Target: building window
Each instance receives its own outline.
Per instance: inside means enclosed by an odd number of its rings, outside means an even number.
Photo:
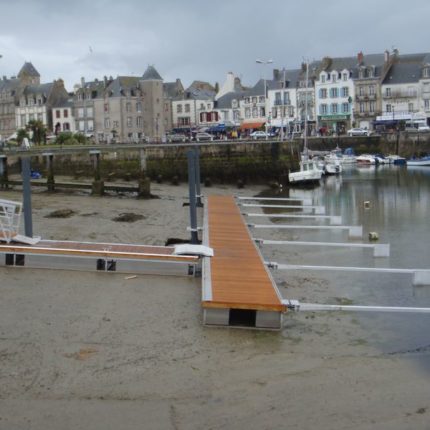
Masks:
[[[87,117],[93,117],[93,108],[91,107],[87,107],[86,112],[87,110]]]
[[[375,101],[370,101],[369,104],[369,111],[370,113],[374,113],[375,111],[376,105]]]
[[[409,103],[408,106],[408,112],[414,112],[414,105],[413,103]]]
[[[424,108],[427,110],[429,110],[430,106],[430,101],[429,99],[425,99],[424,102]]]
[[[364,96],[365,92],[364,90],[364,86],[359,86],[359,96]]]
[[[338,112],[338,105],[335,103],[331,105],[331,113],[333,114],[337,114]]]
[[[93,120],[89,120],[88,123],[88,131],[93,131],[94,129],[94,124]]]
[[[260,117],[265,117],[265,109],[264,107],[260,107]]]
[[[136,102],[136,111],[140,113],[141,111],[142,113],[142,103],[140,102]]]
[[[321,77],[321,82],[324,83],[325,83],[326,79],[326,78],[325,74],[322,74]]]
[[[360,113],[364,113],[365,111],[365,104],[364,102],[360,102],[359,107],[359,111]]]
[[[143,118],[140,116],[139,115],[136,119],[136,125],[139,129],[140,128],[143,126]]]
[[[257,103],[257,97],[252,97],[252,102],[253,104]]]
[[[109,112],[109,103],[105,103],[104,106],[104,112],[107,113]]]
[[[182,113],[182,106],[183,105],[179,104],[177,106],[177,113]]]
[[[56,110],[55,112],[56,118],[60,118],[61,116],[61,114],[60,110]]]
[[[371,96],[375,95],[375,86],[373,85],[371,85],[368,87],[369,95],[373,95]]]
[[[386,88],[385,94],[387,97],[391,97],[391,88]]]
[[[232,108],[236,108],[238,107],[238,103],[236,99],[235,99],[233,100],[232,101]]]
[[[69,110],[65,109],[63,111],[63,116],[64,118],[68,118],[68,111]]]
[[[332,73],[332,82],[336,82],[337,78],[336,80],[336,73],[334,73],[336,72]]]
[[[128,128],[132,127],[132,117],[127,117],[126,121],[127,127],[130,127]]]
[[[388,104],[386,106],[386,112],[390,113],[392,110],[391,111],[391,106],[392,105]]]
[[[348,97],[349,95],[349,88],[347,87],[342,87],[341,90],[341,97]]]
[[[327,114],[327,105],[325,104],[321,104],[320,107],[320,112],[322,115]]]
[[[186,103],[188,104],[185,104],[185,113],[189,113],[190,111],[190,104]]]
[[[327,89],[320,89],[320,98],[325,99],[323,98],[327,98]]]
[[[344,113],[348,113],[349,111],[349,104],[347,103],[343,103],[342,106],[342,112]]]
[[[78,124],[79,130],[80,132],[84,132],[85,130],[85,122],[81,120],[81,122],[80,120]]]
[[[251,116],[251,112],[250,108],[245,108],[245,118],[250,118]]]
[[[128,102],[126,104],[126,112],[131,112],[131,104],[132,103]]]
[[[78,111],[78,118],[83,118],[84,116],[84,110],[83,108],[79,108]]]
[[[289,92],[284,92],[284,103],[285,105],[289,105],[290,103],[290,96]]]
[[[333,98],[337,98],[338,96],[338,88],[331,88],[330,91],[330,97]]]
[[[105,129],[110,129],[111,123],[110,124],[110,120],[109,118],[105,118],[104,125],[105,125]]]
[[[252,117],[254,118],[258,117],[258,111],[257,107],[254,107],[252,110]]]
[[[343,73],[342,78],[343,76],[343,81],[347,81],[348,79],[348,73]]]
[[[119,127],[119,121],[113,121],[113,127],[114,129],[118,129]]]
[[[423,77],[426,78],[430,77],[429,68],[424,68],[423,71]]]

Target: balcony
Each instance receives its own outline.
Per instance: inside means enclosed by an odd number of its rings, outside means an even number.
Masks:
[[[355,99],[357,100],[355,101],[372,101],[376,100],[376,94],[366,94],[362,95],[356,95]]]
[[[274,106],[286,106],[290,105],[290,100],[288,99],[283,102],[282,100],[276,99],[274,102]]]
[[[391,91],[388,95],[385,91],[382,95],[382,99],[390,99],[409,98],[416,98],[418,94],[419,93],[415,90],[411,91],[405,90],[399,90],[395,91]]]

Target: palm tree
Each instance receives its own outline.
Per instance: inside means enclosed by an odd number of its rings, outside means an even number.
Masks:
[[[24,138],[29,138],[27,130],[23,128],[17,130],[17,137],[16,139],[18,143],[19,144],[21,145],[23,141]]]
[[[46,143],[46,137],[47,129],[41,120],[31,120],[27,125],[27,130],[30,130],[32,133],[32,139],[35,145],[39,144],[39,146],[42,142]]]

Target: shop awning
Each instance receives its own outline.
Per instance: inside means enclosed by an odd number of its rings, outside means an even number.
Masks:
[[[265,123],[265,121],[256,121],[252,122],[245,122],[241,124],[240,128],[241,130],[252,129],[257,129],[262,127]]]

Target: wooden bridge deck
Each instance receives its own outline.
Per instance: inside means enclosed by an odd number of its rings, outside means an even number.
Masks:
[[[241,215],[233,196],[209,196],[207,200],[205,227],[208,231],[205,240],[214,251],[214,255],[210,260],[209,277],[206,281],[207,294],[203,296],[202,307],[207,308],[247,309],[261,311],[270,311],[281,312],[285,310],[275,283],[269,273]]]

